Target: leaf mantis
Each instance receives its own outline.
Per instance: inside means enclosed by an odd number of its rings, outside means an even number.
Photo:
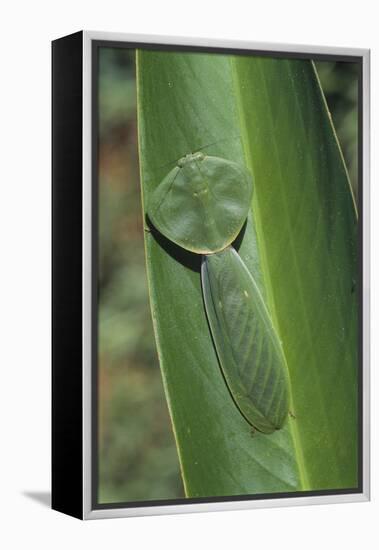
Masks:
[[[246,169],[231,161],[199,152],[184,156],[153,191],[146,211],[155,228],[166,237],[181,247],[193,253],[202,255],[201,278],[204,303],[209,326],[220,366],[230,393],[239,411],[254,429],[267,434],[282,428],[289,411],[289,381],[287,369],[280,341],[255,280],[232,245],[247,219],[253,192],[252,178]]]

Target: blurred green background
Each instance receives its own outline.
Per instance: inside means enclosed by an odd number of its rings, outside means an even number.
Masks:
[[[98,386],[99,420],[98,448],[99,452],[99,474],[98,503],[107,503],[129,501],[170,499],[184,497],[177,455],[157,358],[149,306],[144,254],[142,215],[140,198],[137,135],[134,50],[102,47],[99,56],[99,298]],[[357,191],[357,122],[358,66],[345,62],[316,62],[317,68],[350,174],[354,191]]]

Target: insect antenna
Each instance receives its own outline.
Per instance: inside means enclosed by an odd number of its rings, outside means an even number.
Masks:
[[[215,141],[202,146],[194,148],[190,153],[186,152],[180,155],[174,159],[167,162],[161,165],[153,166],[152,168],[153,170],[157,170],[177,163],[180,159],[188,154],[192,154],[196,152],[201,151],[207,148],[219,144],[217,143],[232,141],[232,140],[241,139],[241,135],[237,135],[231,137],[219,139]]]
[[[241,139],[241,135],[238,135],[230,137],[221,139],[220,139],[208,144],[198,148],[193,152],[201,151],[207,148],[222,142],[227,142],[238,139]]]

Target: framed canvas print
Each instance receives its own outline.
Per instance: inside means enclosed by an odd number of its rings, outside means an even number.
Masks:
[[[52,508],[82,519],[367,500],[369,496],[369,263],[368,253],[369,201],[369,50],[79,32],[53,42],[53,397]]]

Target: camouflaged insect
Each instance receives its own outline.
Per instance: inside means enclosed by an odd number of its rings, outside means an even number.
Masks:
[[[204,303],[215,348],[226,383],[236,406],[247,421],[256,429],[267,434],[281,428],[287,416],[289,408],[289,382],[287,369],[280,341],[272,323],[264,301],[253,277],[236,251],[231,245],[241,230],[247,218],[253,192],[252,178],[246,169],[226,159],[195,153],[183,157],[154,190],[146,212],[156,229],[173,242],[191,252],[203,255],[201,273]]]

